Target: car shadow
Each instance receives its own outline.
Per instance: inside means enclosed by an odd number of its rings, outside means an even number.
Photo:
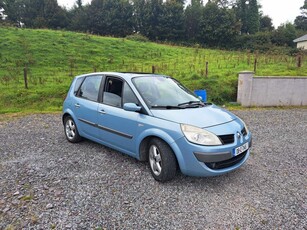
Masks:
[[[230,186],[244,176],[246,172],[244,165],[238,169],[229,173],[217,176],[211,177],[196,177],[183,175],[178,169],[176,176],[173,180],[166,182],[162,183],[155,180],[151,175],[149,167],[148,162],[142,162],[130,156],[113,149],[87,139],[77,144],[79,147],[83,145],[85,149],[90,145],[92,150],[94,149],[99,153],[112,160],[112,162],[116,161],[118,165],[124,164],[128,165],[134,171],[138,171],[143,172],[134,176],[138,177],[142,177],[138,180],[145,181],[150,181],[154,183],[162,184],[167,187],[178,186],[178,185],[182,186],[193,187],[200,189],[213,188],[220,189],[225,186]],[[110,168],[114,168],[111,165]]]

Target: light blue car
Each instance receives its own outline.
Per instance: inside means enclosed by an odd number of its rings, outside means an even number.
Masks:
[[[174,79],[165,75],[133,73],[101,72],[82,75],[75,77],[71,85],[63,106],[63,121],[65,134],[68,141],[74,143],[86,138],[117,150],[143,161],[148,161],[152,176],[157,180],[163,182],[173,179],[179,169],[184,174],[192,176],[214,176],[227,173],[240,167],[249,158],[251,143],[251,134],[242,120],[233,114],[214,105],[203,102],[194,94]]]

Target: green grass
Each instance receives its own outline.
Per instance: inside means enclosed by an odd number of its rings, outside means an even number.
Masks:
[[[152,66],[156,66],[156,72],[171,75],[192,90],[197,89],[206,89],[209,99],[217,104],[236,100],[237,75],[239,71],[255,69],[253,65],[256,56],[258,64],[256,74],[260,76],[307,76],[307,58],[304,57],[301,69],[296,67],[296,58],[284,55],[262,54],[253,54],[246,52],[201,49],[196,46],[191,48],[144,42],[139,42],[120,38],[102,37],[86,34],[62,31],[21,29],[13,28],[0,28],[0,113],[31,112],[60,111],[64,99],[72,79],[76,75],[96,71],[122,71],[151,72]],[[23,68],[27,64],[29,69],[28,76],[29,89],[24,89],[23,74]],[[207,78],[205,74],[205,62],[209,62],[209,72]]]

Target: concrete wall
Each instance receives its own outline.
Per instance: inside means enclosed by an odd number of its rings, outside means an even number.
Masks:
[[[304,50],[307,50],[307,41],[301,41],[303,42],[298,42],[297,44],[297,48],[300,49],[300,48]]]
[[[244,106],[298,106],[307,105],[307,77],[255,77],[253,72],[244,71],[239,73],[238,87],[237,102]]]

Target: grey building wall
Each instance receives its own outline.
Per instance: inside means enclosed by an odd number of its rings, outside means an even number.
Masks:
[[[244,106],[298,106],[307,105],[307,77],[255,77],[253,72],[245,71],[239,73],[238,86],[237,102]]]

